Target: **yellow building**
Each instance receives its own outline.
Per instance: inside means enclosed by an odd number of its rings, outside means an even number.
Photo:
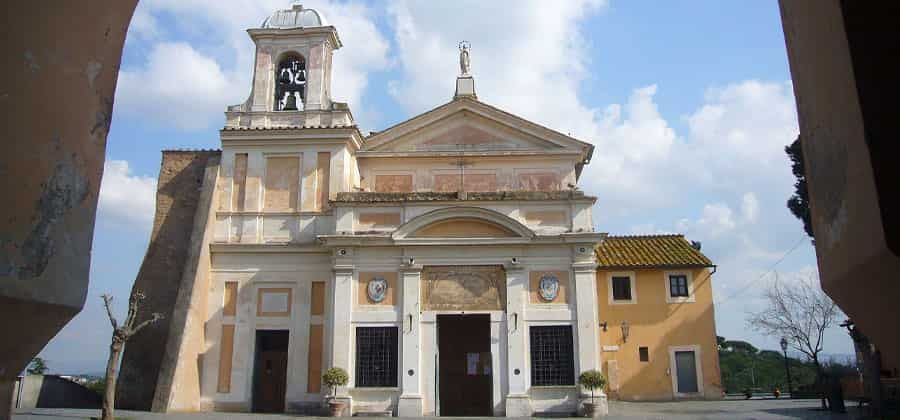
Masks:
[[[715,265],[681,235],[654,235],[650,236],[609,236],[597,246],[598,269],[597,282],[598,310],[600,317],[600,342],[605,371],[608,377],[608,398],[627,400],[667,400],[683,398],[720,398],[722,394],[716,336],[711,281]]]

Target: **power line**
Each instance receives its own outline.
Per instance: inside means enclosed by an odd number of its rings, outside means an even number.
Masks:
[[[753,281],[747,283],[735,292],[714,304],[718,305],[735,297],[760,280],[772,272],[776,266],[785,260],[788,255],[798,248],[802,242],[808,238],[803,234],[800,239],[761,275]]]

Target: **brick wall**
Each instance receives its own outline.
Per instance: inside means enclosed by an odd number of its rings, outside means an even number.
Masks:
[[[139,322],[154,312],[163,313],[164,319],[152,326],[146,328],[126,343],[118,382],[116,407],[125,409],[150,410],[162,361],[166,349],[173,312],[188,254],[195,216],[207,165],[218,161],[221,153],[217,151],[164,151],[159,175],[155,218],[148,249],[132,289],[143,291],[147,297],[139,313]]]

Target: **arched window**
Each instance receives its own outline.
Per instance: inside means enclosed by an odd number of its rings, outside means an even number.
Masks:
[[[298,54],[292,53],[285,56],[280,60],[276,69],[275,79],[276,83],[274,102],[275,100],[274,109],[278,111],[295,111],[304,109],[307,76],[304,58]]]

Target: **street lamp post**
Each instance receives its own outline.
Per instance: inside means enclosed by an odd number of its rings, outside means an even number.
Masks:
[[[788,345],[788,340],[783,336],[780,341],[780,345],[783,351],[785,366],[786,373],[788,385],[788,398],[792,398],[792,392],[791,375],[789,363],[789,360],[786,353]]]

